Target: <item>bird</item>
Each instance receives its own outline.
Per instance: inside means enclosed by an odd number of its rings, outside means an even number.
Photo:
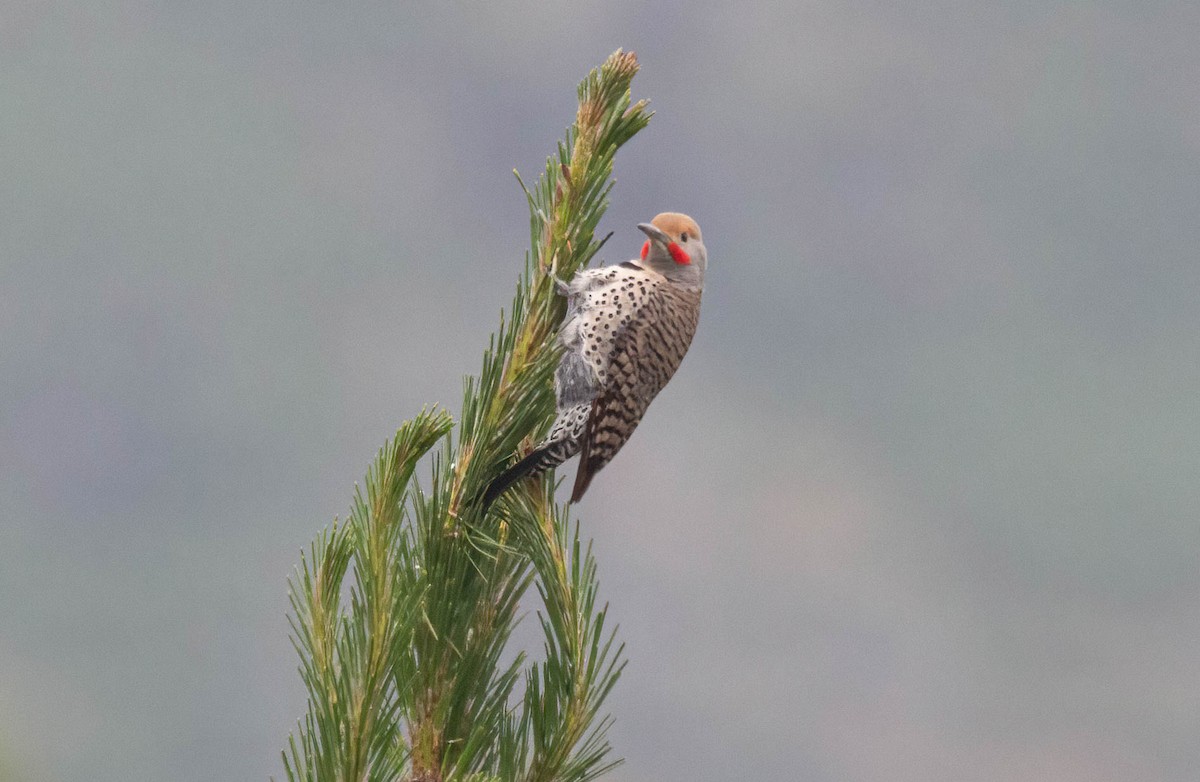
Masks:
[[[699,224],[685,214],[667,211],[636,227],[647,236],[639,257],[616,265],[578,271],[567,283],[554,277],[556,291],[567,298],[567,309],[557,337],[563,352],[555,373],[556,417],[547,436],[526,456],[491,480],[482,496],[484,510],[522,477],[539,475],[579,453],[580,458],[570,502],[580,502],[596,473],[612,460],[631,435],[654,398],[673,377],[689,347],[698,325],[707,258]]]

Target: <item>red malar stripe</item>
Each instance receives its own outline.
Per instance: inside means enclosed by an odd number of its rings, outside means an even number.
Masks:
[[[690,264],[691,262],[690,256],[676,243],[673,242],[668,245],[668,250],[675,262],[680,265]]]

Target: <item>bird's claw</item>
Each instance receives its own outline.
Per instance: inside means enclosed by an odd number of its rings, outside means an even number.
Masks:
[[[549,269],[546,275],[551,279],[558,294],[565,297],[569,295],[569,288],[567,283],[557,276],[557,253],[552,261]]]

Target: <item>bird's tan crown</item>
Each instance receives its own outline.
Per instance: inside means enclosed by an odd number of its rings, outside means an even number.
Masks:
[[[674,240],[678,240],[681,234],[685,233],[702,241],[700,228],[696,222],[686,214],[670,212],[665,212],[656,216],[651,222],[655,226],[669,235]]]

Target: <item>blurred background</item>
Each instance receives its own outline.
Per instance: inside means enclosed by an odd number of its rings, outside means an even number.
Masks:
[[[528,239],[527,208],[510,169],[533,179],[574,115],[576,83],[617,46],[636,50],[644,67],[633,94],[652,99],[656,119],[619,157],[605,260],[632,258],[643,239],[633,226],[666,209],[690,212],[702,225],[711,260],[701,331],[679,374],[580,508],[631,662],[611,700],[619,782],[714,780],[1195,780],[1200,774],[1200,172],[1200,5],[1162,2],[840,2],[456,4],[452,3],[7,2],[0,32],[0,778],[18,780],[258,780],[283,773],[279,753],[305,702],[286,623],[286,578],[314,533],[344,511],[376,448],[425,403],[456,404],[513,289]]]

